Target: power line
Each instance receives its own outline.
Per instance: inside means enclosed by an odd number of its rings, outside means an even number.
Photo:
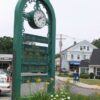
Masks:
[[[73,37],[63,34],[56,34],[59,35],[59,38],[56,38],[56,40],[59,40],[59,46],[60,52],[59,50],[60,57],[60,61],[59,72],[61,72],[62,60],[61,51],[62,53],[62,49],[63,43],[62,45],[62,40],[65,40],[67,38],[69,38],[75,41],[76,39],[77,38]],[[64,38],[63,37],[64,35]]]
[[[69,38],[75,41],[76,40],[84,40],[82,38],[78,38],[71,36],[63,34],[62,35],[64,38],[66,38],[64,37]],[[61,34],[56,34],[59,35]]]

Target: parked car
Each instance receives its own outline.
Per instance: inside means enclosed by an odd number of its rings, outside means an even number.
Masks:
[[[1,69],[0,70],[0,94],[6,93],[10,93],[11,91],[11,82],[9,81],[7,73],[5,72]]]

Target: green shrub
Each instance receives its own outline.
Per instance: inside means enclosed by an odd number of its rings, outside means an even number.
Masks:
[[[94,78],[99,79],[100,79],[100,76],[97,76]]]
[[[94,73],[90,73],[89,77],[90,75],[90,79],[94,79]]]
[[[87,73],[81,73],[80,76],[80,78],[88,79],[89,78],[89,74]]]
[[[68,73],[67,77],[68,76],[69,77],[73,77],[73,73]]]

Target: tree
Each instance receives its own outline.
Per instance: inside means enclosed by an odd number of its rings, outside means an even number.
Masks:
[[[60,58],[60,54],[56,54],[55,57],[56,58]]]
[[[5,36],[4,37],[0,37],[0,53],[7,54],[12,54],[13,50],[13,38]]]
[[[100,39],[95,39],[97,40],[93,40],[92,44],[99,48],[100,48]]]

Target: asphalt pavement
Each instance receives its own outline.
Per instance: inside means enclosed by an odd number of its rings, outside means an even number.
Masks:
[[[84,87],[80,86],[84,84],[78,85],[79,83],[76,84],[71,85],[70,90],[72,93],[80,94],[83,95],[87,95],[85,96],[90,95],[92,95],[96,93],[100,93],[100,89],[92,88],[88,87],[90,88],[86,87],[82,86]],[[64,79],[56,77],[56,89],[60,89],[64,86]],[[10,97],[11,99],[11,94],[9,93],[10,94],[0,95],[0,100],[11,100]],[[59,87],[60,87],[61,88],[59,88]]]

